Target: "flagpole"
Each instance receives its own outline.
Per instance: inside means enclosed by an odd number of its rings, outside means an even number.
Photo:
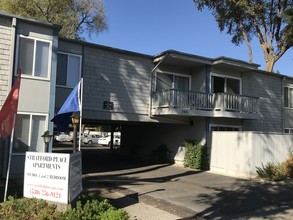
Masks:
[[[16,113],[14,113],[13,124],[12,132],[11,134],[10,141],[9,154],[8,165],[6,177],[5,191],[4,194],[4,202],[6,201],[7,193],[9,179],[10,169],[11,161],[11,157],[13,145],[14,135],[15,125],[16,117]]]
[[[82,111],[83,95],[83,78],[81,78],[80,93],[80,97],[81,95],[80,100],[80,117],[79,124],[80,122],[79,127],[79,151],[81,151],[81,133],[82,129],[81,131],[82,127]]]

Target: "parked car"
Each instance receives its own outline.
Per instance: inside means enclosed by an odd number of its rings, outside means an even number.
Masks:
[[[56,141],[63,142],[69,142],[73,140],[73,137],[72,136],[67,134],[63,132],[60,133],[54,137]]]
[[[104,136],[106,137],[102,137],[98,139],[98,144],[100,144],[106,146],[110,146],[111,144],[111,136]],[[120,138],[121,140],[120,136],[116,136],[118,135],[114,136],[114,145],[116,146],[120,146]]]
[[[82,142],[86,144],[89,144],[98,143],[98,139],[102,136],[98,135],[95,135],[89,134],[85,136],[86,137],[82,139]]]

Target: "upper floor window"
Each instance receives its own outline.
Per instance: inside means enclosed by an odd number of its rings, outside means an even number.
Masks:
[[[291,108],[293,108],[293,88],[288,87],[284,87],[284,107]]]
[[[50,60],[51,54],[51,42],[22,36],[19,36],[18,59],[18,65],[22,70],[22,74],[23,74],[36,77],[49,78],[51,59]]]
[[[64,53],[58,53],[57,74],[56,84],[73,88],[79,82],[81,73],[81,57],[80,55],[76,55]]]
[[[186,91],[190,90],[190,76],[185,75],[159,72],[156,72],[156,91],[159,91],[173,89]]]
[[[239,95],[241,94],[241,83],[240,79],[225,77],[212,75],[211,80],[211,92],[214,93],[223,93]]]

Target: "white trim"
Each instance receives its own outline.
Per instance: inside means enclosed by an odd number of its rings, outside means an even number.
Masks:
[[[15,70],[14,75],[17,76],[17,72],[19,59],[19,50],[20,38],[24,38],[34,40],[33,63],[32,66],[32,75],[24,74],[22,74],[22,78],[26,78],[37,79],[43,80],[50,81],[51,75],[52,49],[52,41],[34,37],[27,36],[20,34],[18,34],[17,37],[16,56],[15,61],[16,59],[15,66]],[[47,75],[46,77],[36,76],[35,75],[35,69],[36,51],[36,47],[37,41],[42,42],[48,43],[49,45],[48,51],[49,49],[48,58],[48,70]]]
[[[58,84],[57,80],[56,82],[56,86],[58,87],[67,88],[74,88],[74,86],[72,87],[73,86],[68,86],[68,79],[69,71],[68,73],[69,69],[68,71],[69,57],[72,56],[78,57],[80,58],[79,67],[78,82],[76,83],[80,82],[81,77],[82,65],[82,55],[71,53],[58,51],[57,54],[57,67],[58,65],[58,54],[68,55],[67,56],[67,64],[66,81],[66,85],[62,85]],[[57,68],[56,77],[57,79],[58,70]]]

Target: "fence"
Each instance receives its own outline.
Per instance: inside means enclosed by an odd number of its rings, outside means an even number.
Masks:
[[[266,133],[254,132],[224,132],[212,132],[210,136],[211,155],[210,162],[211,171],[217,172],[238,177],[252,177],[256,176],[256,166],[260,166],[269,162],[283,162],[288,158],[288,154],[293,150],[293,135],[287,134]]]

